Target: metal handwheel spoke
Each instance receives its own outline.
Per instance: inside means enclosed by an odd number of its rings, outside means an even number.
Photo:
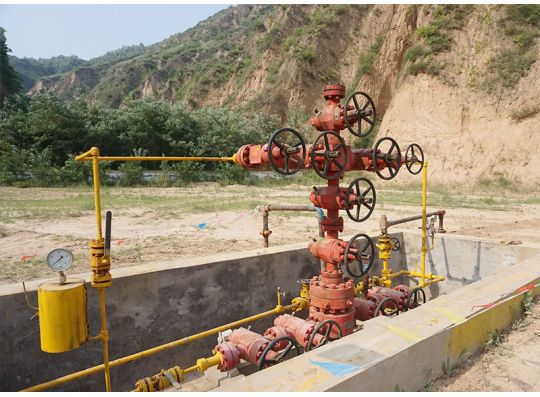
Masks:
[[[376,195],[374,187],[371,181],[366,178],[358,178],[353,180],[346,191],[345,198],[345,209],[350,219],[356,222],[362,222],[369,218],[373,211],[376,201]],[[368,211],[363,217],[360,217],[360,207],[362,206],[366,207]],[[350,196],[353,192],[357,199],[352,200]],[[363,190],[360,183],[367,184],[367,187]]]
[[[302,169],[307,155],[305,143],[301,135],[295,130],[291,128],[282,128],[275,131],[270,138],[268,145],[268,157],[269,163],[274,170],[280,174],[285,175],[292,175]],[[279,150],[284,162],[283,166],[278,166],[271,151],[275,145]],[[291,134],[296,143],[289,145],[282,141],[291,136]],[[302,150],[302,158],[298,159],[290,155],[295,155],[299,153]]]
[[[397,174],[401,166],[401,154],[399,146],[395,140],[389,137],[385,137],[378,140],[372,151],[372,167],[376,174],[381,178],[387,180],[393,179]],[[388,170],[389,176],[386,176],[382,173],[383,169],[380,170],[379,159],[383,161]],[[390,149],[385,154],[380,148],[385,142],[390,142]]]
[[[264,369],[267,366],[276,364],[282,361],[295,346],[296,355],[300,354],[299,353],[299,347],[295,340],[289,336],[284,336],[276,338],[270,341],[263,351],[257,363],[258,370]],[[274,346],[278,346],[280,342],[285,340],[288,341],[287,346],[280,351],[278,353],[274,358],[266,358],[266,357],[270,351],[273,351]]]
[[[349,274],[354,277],[362,277],[369,272],[373,264],[375,251],[374,244],[371,238],[365,234],[358,234],[352,237],[346,246],[343,258],[343,262]],[[360,273],[356,273],[350,269],[351,261],[348,255],[352,255],[359,264],[360,269]],[[366,241],[365,246],[359,248],[354,245],[359,239],[365,239]],[[364,260],[367,260],[367,264],[364,264]],[[353,248],[356,251],[352,251]]]
[[[309,351],[320,346],[324,345],[330,341],[336,340],[341,338],[343,334],[340,326],[337,322],[333,320],[328,319],[319,323],[315,326],[313,330],[306,346],[305,351]],[[315,337],[324,326],[327,326],[323,335],[323,338],[317,346],[313,346],[313,344]],[[337,333],[337,338],[330,338],[330,335],[335,326]]]
[[[340,178],[344,173],[347,166],[348,156],[348,151],[344,140],[338,133],[331,131],[323,131],[317,138],[314,144],[312,145],[310,153],[312,167],[318,175],[326,179],[331,180]],[[331,146],[329,136],[333,136],[337,141],[334,147]],[[316,149],[323,145],[324,144],[323,152],[315,152]],[[323,164],[316,160],[323,156],[325,160]],[[338,170],[336,171],[331,168],[332,164]],[[322,141],[323,143],[318,143]]]
[[[418,145],[413,143],[407,147],[405,155],[405,164],[407,169],[411,174],[415,175],[421,172],[424,164],[424,156],[422,148]],[[415,166],[419,166],[417,170],[414,169]]]
[[[376,121],[376,109],[373,100],[365,93],[358,91],[351,94],[346,100],[343,113],[346,127],[354,136],[363,137],[369,135],[374,129]],[[362,120],[366,121],[368,127],[364,132],[362,129]],[[354,113],[349,115],[348,111],[354,109]],[[357,127],[353,128],[353,123],[357,123]],[[360,102],[358,97],[362,97],[362,102]]]

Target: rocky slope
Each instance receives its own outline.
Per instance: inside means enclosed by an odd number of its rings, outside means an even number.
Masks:
[[[372,94],[382,120],[377,136],[391,135],[404,145],[413,141],[422,145],[430,156],[431,171],[436,180],[457,182],[495,179],[502,183],[509,180],[532,184],[540,173],[539,129],[540,125],[540,73],[538,37],[540,30],[540,6],[509,6],[473,5],[466,6],[356,5],[307,6],[303,5],[242,5],[224,10],[189,30],[150,47],[141,55],[107,66],[78,68],[67,74],[44,79],[36,84],[34,91],[45,88],[67,97],[82,92],[93,100],[112,106],[121,106],[127,99],[145,97],[184,103],[189,107],[212,106],[235,106],[247,112],[256,110],[279,114],[284,120],[299,114],[305,116],[321,103],[321,88],[325,82],[342,80],[350,90],[359,89]]]

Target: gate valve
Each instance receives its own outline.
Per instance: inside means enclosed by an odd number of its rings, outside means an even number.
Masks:
[[[374,245],[379,249],[379,259],[384,260],[389,260],[391,257],[391,252],[393,249],[393,245],[391,241],[391,238],[387,235],[389,234],[386,234],[379,236],[378,243]]]
[[[343,336],[343,332],[341,327],[338,322],[328,319],[321,322],[316,325],[310,338],[306,346],[305,351],[309,351],[315,348],[326,344],[331,341],[339,339]],[[319,342],[315,342],[316,338],[318,338]]]
[[[336,84],[328,84],[323,89],[323,95],[326,102],[324,109],[321,111],[315,110],[315,114],[310,121],[312,126],[316,128],[319,131],[340,131],[345,128],[344,111],[343,107],[340,102],[345,96],[345,86],[338,83]]]
[[[365,234],[358,234],[353,236],[346,246],[342,263],[346,268],[349,274],[354,277],[362,277],[369,273],[374,261],[375,246],[371,238]],[[359,270],[352,270],[354,264]]]
[[[316,257],[321,259],[325,262],[330,263],[337,265],[343,261],[345,250],[347,244],[344,240],[336,239],[321,238],[308,244],[308,248],[311,253]]]
[[[271,136],[267,146],[269,165],[278,173],[284,175],[292,175],[304,168],[306,153],[306,145],[301,135],[295,130],[291,128],[282,128],[275,131]]]
[[[304,320],[300,318],[292,316],[288,314],[284,314],[274,319],[275,326],[266,331],[268,332],[274,328],[282,328],[286,330],[287,334],[295,339],[297,343],[305,349],[314,332],[316,323]],[[313,338],[312,344],[316,345],[320,344],[324,335],[316,334]]]
[[[410,294],[410,288],[404,285],[399,285],[393,288],[389,288],[380,286],[374,286],[368,290],[368,296],[377,297],[381,301],[384,299],[389,298],[393,299],[397,304],[400,311],[406,311],[406,301]],[[387,302],[390,309],[392,306],[392,302]]]
[[[346,101],[345,106],[346,111],[343,113],[346,128],[354,135],[358,137],[364,137],[370,134],[374,129],[376,122],[376,111],[374,103],[371,97],[367,94],[363,92],[358,91],[351,94]],[[356,128],[352,128],[357,121],[358,123]],[[364,122],[365,129],[362,128],[362,122]]]
[[[330,186],[328,187],[313,187],[313,190],[310,194],[310,201],[317,207],[325,209],[334,210],[342,210],[346,208],[346,203],[347,189],[337,186]]]
[[[358,178],[353,180],[346,191],[345,198],[345,209],[350,219],[356,222],[362,222],[369,218],[375,208],[376,200],[376,194],[375,189],[371,181],[366,178]],[[367,210],[366,214],[360,217],[360,212],[363,205]]]
[[[385,137],[378,140],[373,149],[372,154],[372,160],[371,165],[376,174],[382,179],[387,180],[393,179],[398,173],[402,164],[402,157],[399,146],[393,138]],[[389,146],[387,150],[383,150],[383,148],[388,142]],[[383,172],[385,169],[388,170],[388,174]]]
[[[264,350],[268,345],[270,341],[261,335],[242,327],[234,330],[229,337],[229,342],[235,346],[240,354],[240,358],[252,363],[257,364]]]
[[[353,301],[353,306],[355,310],[355,317],[357,320],[364,321],[374,318],[377,308],[380,302],[379,297],[375,296],[369,296],[363,297],[355,297]]]
[[[265,331],[264,336],[266,338],[271,341],[275,339],[276,339],[288,336],[294,336],[289,333],[288,330],[281,326],[275,326],[270,328],[269,328]],[[288,342],[282,338],[281,342],[275,345],[275,348],[279,350],[284,349],[287,345]]]
[[[404,311],[415,308],[422,305],[426,303],[426,295],[425,291],[421,288],[417,287],[412,290],[409,293],[405,302],[404,307]]]
[[[312,167],[318,175],[327,180],[334,180],[342,177],[347,168],[350,148],[345,145],[345,141],[338,133],[331,131],[324,131],[316,139],[310,150],[310,158]]]
[[[407,169],[411,174],[415,175],[421,172],[424,165],[424,156],[423,151],[419,145],[413,143],[407,147],[405,154],[405,164]]]

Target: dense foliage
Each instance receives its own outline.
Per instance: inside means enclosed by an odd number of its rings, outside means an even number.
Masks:
[[[207,108],[189,112],[185,106],[158,101],[142,100],[128,101],[126,106],[120,109],[111,109],[93,105],[80,98],[70,101],[61,99],[49,93],[42,93],[34,96],[14,95],[9,97],[0,113],[0,182],[5,183],[50,185],[82,182],[88,179],[89,171],[88,164],[80,164],[73,161],[75,155],[97,145],[103,155],[130,155],[137,154],[179,156],[231,156],[242,144],[265,141],[278,124],[278,118],[256,114],[249,118],[233,110]],[[160,169],[166,171],[172,180],[178,182],[219,179],[225,177],[241,180],[245,175],[229,167],[213,163],[148,163],[143,164],[131,163],[120,165],[116,162],[107,166],[122,171],[123,176],[119,183],[129,184],[139,182],[143,169]]]
[[[0,107],[1,107],[7,95],[19,91],[21,87],[20,82],[20,78],[13,68],[10,64],[8,54],[11,50],[8,48],[6,39],[5,30],[0,26]]]

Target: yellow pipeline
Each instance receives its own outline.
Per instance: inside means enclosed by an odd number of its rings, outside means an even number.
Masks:
[[[92,160],[93,182],[96,228],[96,241],[94,245],[102,246],[103,242],[102,227],[101,200],[100,191],[99,160],[106,161],[220,161],[222,162],[235,161],[235,155],[228,157],[167,157],[163,156],[159,157],[155,156],[146,157],[136,156],[131,157],[125,156],[101,156],[98,147],[93,147],[89,150],[81,155],[75,157],[76,161]],[[103,350],[105,379],[106,391],[111,391],[110,369],[108,349],[108,334],[106,314],[105,295],[103,287],[110,285],[110,283],[105,283],[99,288],[100,300],[100,307],[102,327],[99,336],[92,339],[99,339],[103,345]],[[109,260],[104,257],[99,260]],[[98,284],[92,283],[93,288]]]
[[[109,359],[108,342],[109,338],[108,336],[107,321],[106,313],[105,292],[105,288],[99,288],[100,304],[101,321],[102,325],[100,337],[101,341],[103,345],[103,352],[105,380],[106,390],[108,392],[112,391],[111,386],[110,366]]]
[[[289,305],[283,306],[279,304],[273,309],[224,325],[205,331],[171,342],[108,362],[110,368],[112,368],[164,351],[219,333],[229,329],[238,327],[245,324],[273,315],[280,314],[287,311],[295,311],[299,306],[298,302]],[[43,391],[63,384],[72,381],[103,371],[106,365],[102,364],[67,375],[53,380],[30,387],[21,391]]]

